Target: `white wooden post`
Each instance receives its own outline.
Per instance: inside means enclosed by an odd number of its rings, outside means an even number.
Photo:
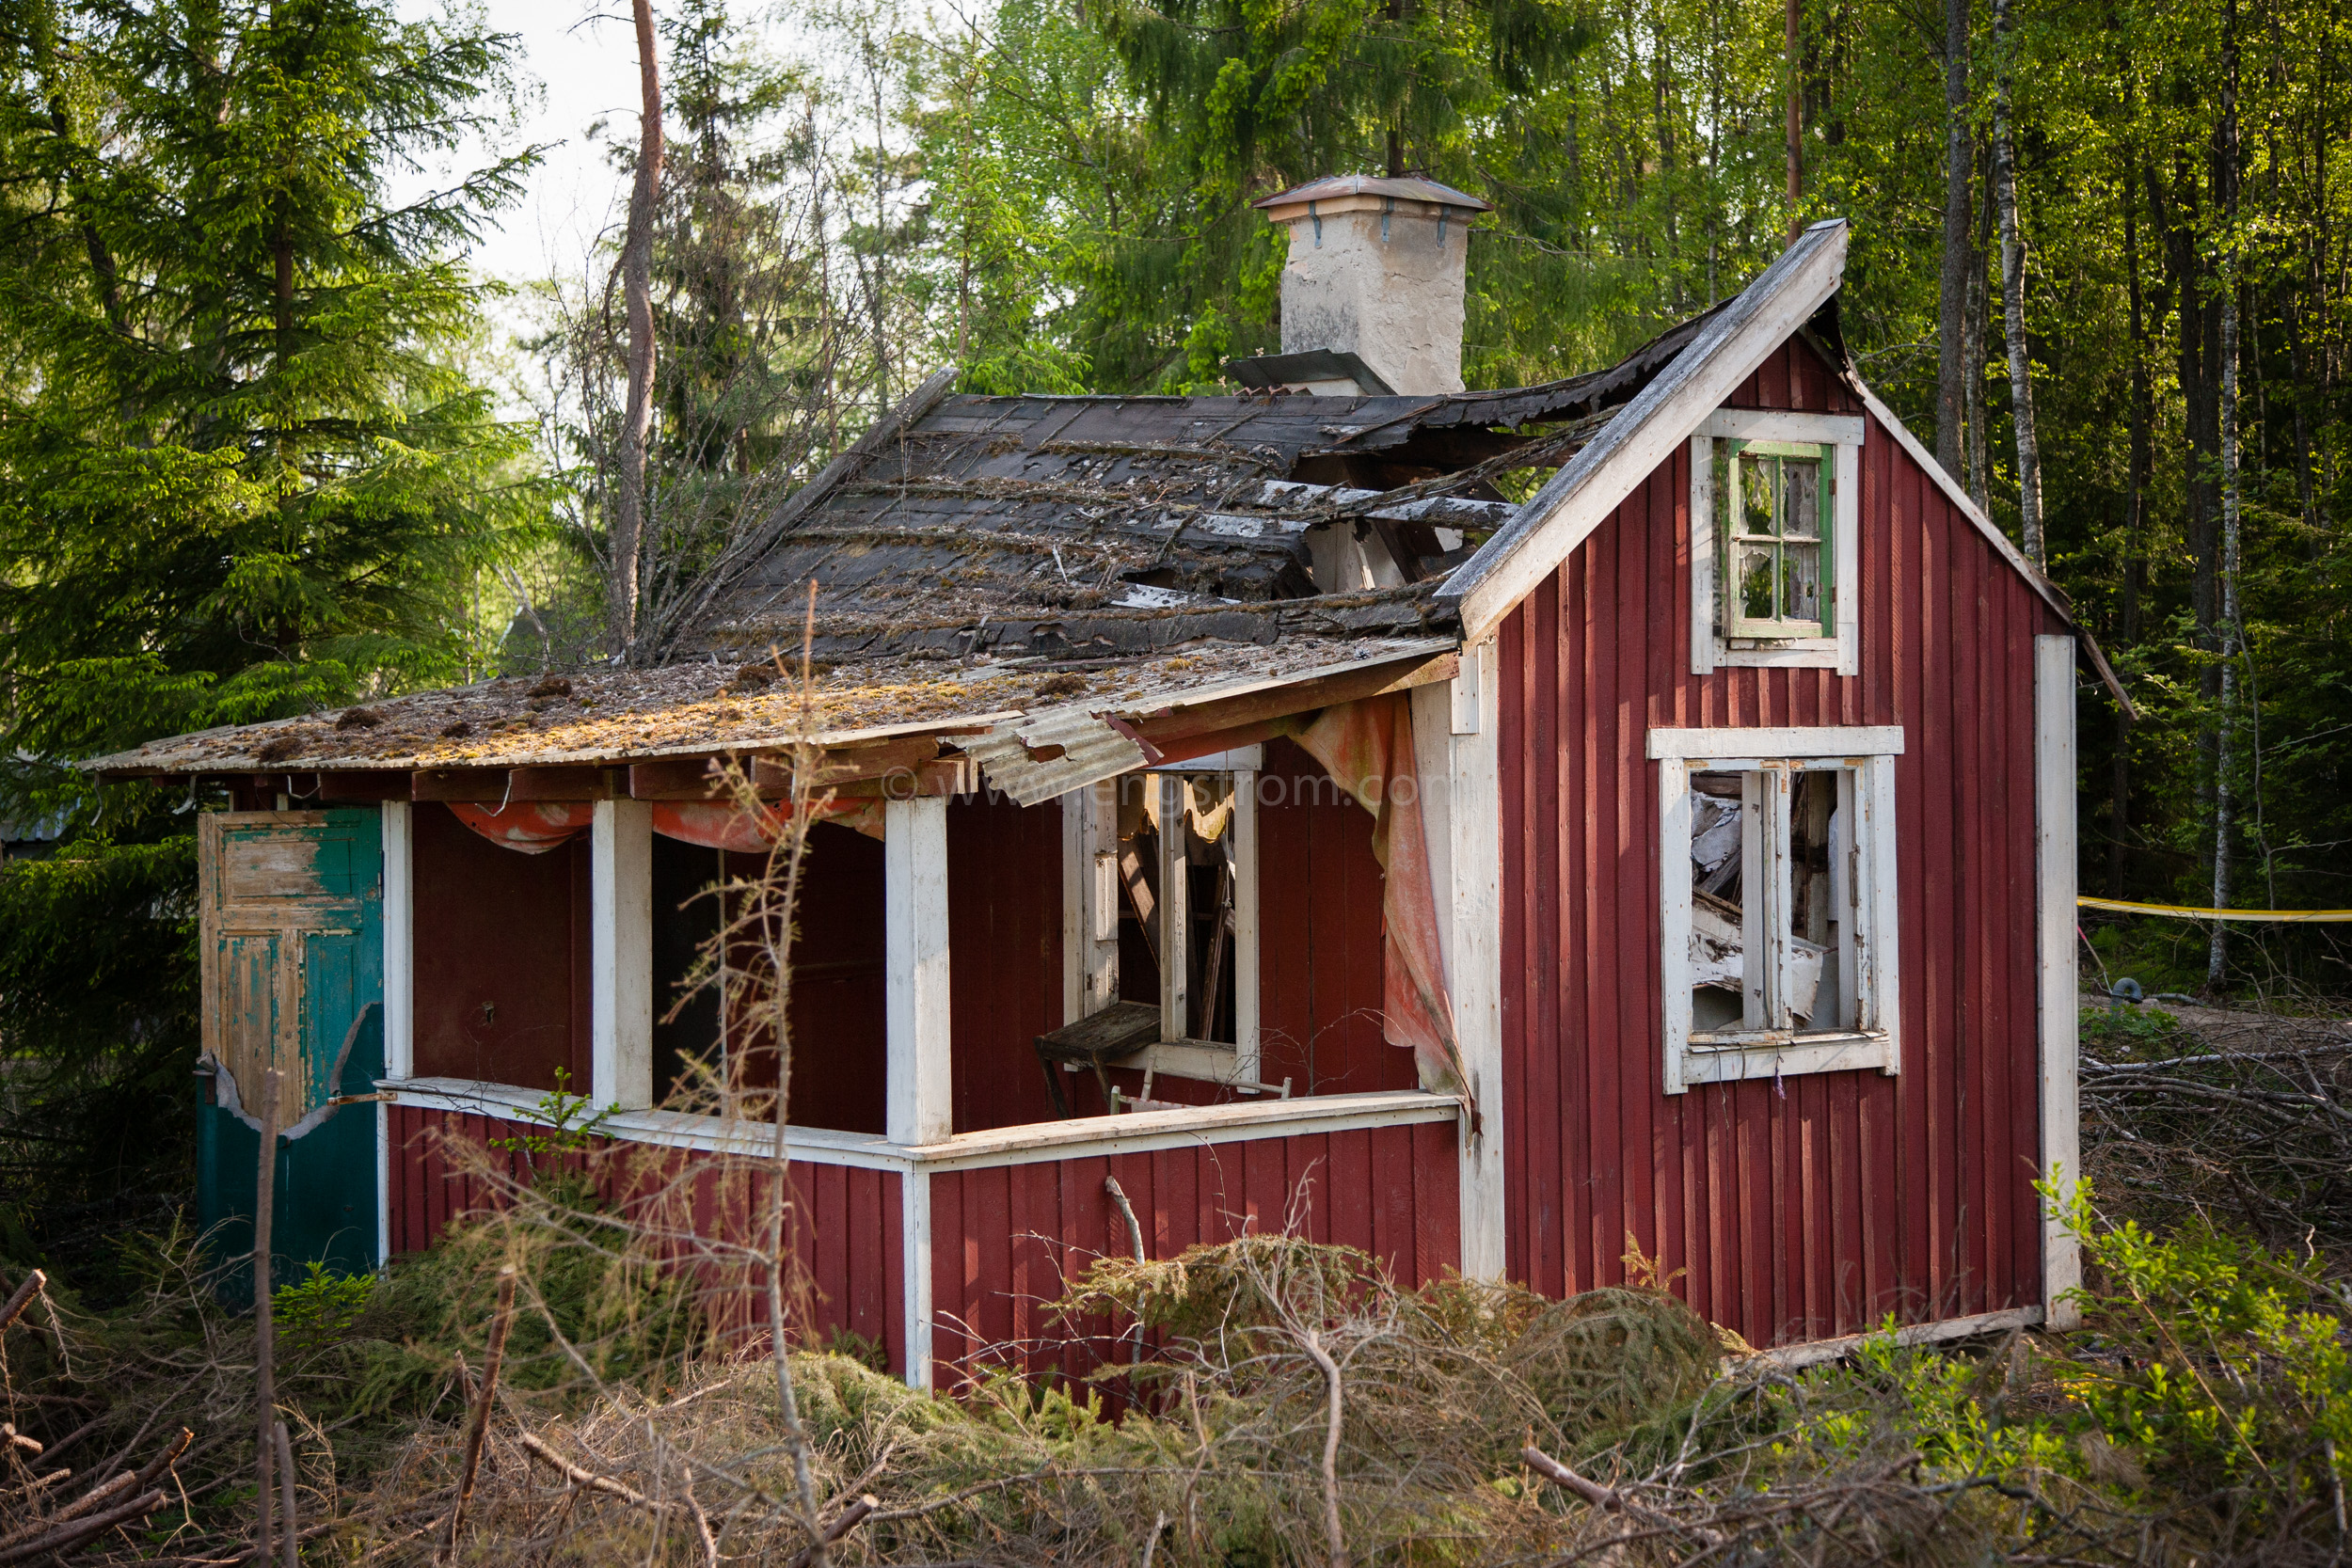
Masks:
[[[887,1136],[895,1143],[917,1146],[948,1137],[952,1127],[946,800],[938,796],[885,801],[885,917],[887,1026]]]
[[[2080,1172],[2077,1067],[2080,999],[2076,957],[2076,799],[2074,646],[2072,636],[2047,635],[2035,638],[2035,759],[2037,839],[2041,1169],[2045,1178],[2055,1173],[2062,1198],[2072,1198]],[[2082,1282],[2079,1243],[2045,1202],[2042,1229],[2044,1325],[2061,1330],[2080,1325],[2079,1307],[2060,1297]]]
[[[1250,1082],[1262,1079],[1261,1024],[1260,882],[1257,791],[1259,772],[1239,768],[1232,772],[1233,808],[1231,825],[1234,868],[1232,971],[1234,989],[1235,1076]]]
[[[591,900],[592,966],[592,1101],[597,1105],[641,1110],[652,1103],[651,854],[651,804],[635,800],[608,800],[596,803],[592,827]]]
[[[382,892],[384,1073],[388,1080],[405,1080],[414,1075],[414,907],[412,808],[407,801],[387,801],[381,807]],[[391,1105],[376,1104],[376,1262],[388,1260],[390,1241]]]
[[[1447,976],[1458,1047],[1479,1113],[1479,1130],[1463,1137],[1458,1180],[1461,1212],[1461,1271],[1466,1277],[1501,1280],[1506,1273],[1506,1204],[1502,1025],[1501,859],[1498,644],[1490,639],[1462,650],[1460,671],[1449,687],[1450,768],[1446,776],[1447,863],[1451,887],[1438,889],[1439,906],[1451,905],[1452,949],[1447,955]]]
[[[952,1132],[948,917],[946,873],[946,800],[939,796],[885,802],[886,1133],[899,1146],[942,1142]],[[931,1378],[931,1218],[930,1177],[917,1164],[901,1172],[902,1319],[906,1381],[914,1387],[930,1387]]]
[[[1188,912],[1189,865],[1186,812],[1188,786],[1181,774],[1154,774],[1158,796],[1159,881],[1158,899],[1162,1027],[1162,1039],[1176,1040],[1190,1037],[1188,982],[1189,919]]]
[[[1116,1001],[1118,986],[1118,942],[1117,821],[1114,780],[1091,784],[1061,796],[1063,830],[1063,1022],[1073,1022]]]

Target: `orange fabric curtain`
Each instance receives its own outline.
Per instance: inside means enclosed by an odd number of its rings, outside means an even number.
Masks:
[[[449,808],[467,827],[501,847],[535,854],[555,848],[591,827],[595,814],[593,802],[525,802],[495,808],[450,801]],[[751,815],[724,802],[661,802],[653,804],[652,824],[655,832],[706,847],[745,852],[765,851],[782,831],[785,815],[766,810]],[[819,816],[878,839],[882,832],[882,805],[878,800],[856,799],[832,800]]]

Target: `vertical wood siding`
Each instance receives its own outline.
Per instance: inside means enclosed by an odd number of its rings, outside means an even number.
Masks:
[[[1075,1377],[1120,1351],[1108,1321],[1089,1322],[1073,1336],[1059,1331],[1044,1308],[1098,1257],[1132,1256],[1123,1219],[1104,1190],[1104,1176],[1116,1176],[1136,1214],[1150,1259],[1171,1259],[1190,1245],[1291,1228],[1314,1241],[1349,1244],[1383,1259],[1400,1281],[1416,1286],[1458,1265],[1460,1251],[1454,1125],[1436,1122],[949,1172],[931,1176],[936,1386],[953,1386],[957,1364],[1007,1363]]]
[[[954,1132],[964,1132],[1054,1119],[1055,1108],[1035,1052],[1034,1039],[1062,1022],[1061,899],[1061,803],[1056,800],[1026,809],[992,790],[950,799],[947,811],[950,994]]]
[[[1501,634],[1505,1097],[1509,1275],[1554,1295],[1623,1280],[1629,1245],[1654,1259],[1698,1311],[1760,1344],[1854,1332],[1890,1309],[1916,1321],[2038,1303],[2036,1006],[2032,635],[2063,628],[1883,428],[1870,422],[1861,460],[1860,671],[1727,669],[1690,675],[1689,467],[1684,446],[1506,620]],[[1645,753],[1648,726],[1902,725],[1907,750],[1897,765],[1902,1073],[1842,1072],[1662,1092],[1656,771]],[[1858,401],[1800,343],[1776,353],[1728,405],[1859,413]]]
[[[903,1370],[899,1177],[896,1172],[791,1162],[791,1231],[800,1268],[809,1289],[809,1337],[821,1343],[836,1329],[856,1333],[886,1348],[893,1370]],[[454,1217],[493,1208],[497,1196],[489,1184],[471,1175],[446,1144],[464,1139],[517,1182],[529,1179],[524,1156],[487,1149],[488,1143],[532,1130],[496,1117],[390,1104],[391,1163],[391,1254],[421,1251],[440,1236]],[[640,1180],[691,1179],[695,1214],[722,1220],[718,1162],[698,1154],[647,1149],[650,1163],[637,1171]],[[730,1291],[710,1305],[722,1323],[758,1325],[765,1313]],[[747,1212],[756,1197],[739,1193],[728,1207],[738,1214]]]
[[[423,803],[412,814],[415,900],[414,1047],[417,1074],[503,1083],[536,1089],[554,1089],[558,1067],[567,1070],[576,1092],[589,1082],[589,847],[585,836],[543,854],[523,854],[473,833],[443,806]]]

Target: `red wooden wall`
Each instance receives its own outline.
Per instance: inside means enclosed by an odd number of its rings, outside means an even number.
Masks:
[[[1690,675],[1688,447],[1682,447],[1506,620],[1500,638],[1508,1273],[1553,1295],[1622,1280],[1629,1238],[1671,1272],[1694,1308],[1760,1344],[1854,1331],[1891,1308],[1915,1321],[2039,1302],[2037,1092],[2032,636],[2062,629],[2032,591],[1873,420],[1862,449],[1860,676],[1821,670],[1730,669]],[[1897,765],[1902,1070],[1798,1076],[1662,1094],[1656,767],[1645,757],[1648,726],[1865,725],[1901,724],[1907,750]],[[1858,413],[1859,403],[1809,350],[1793,343],[1773,356],[1729,404]]]
[[[1089,1324],[1078,1338],[1062,1338],[1045,1307],[1099,1256],[1132,1256],[1125,1223],[1104,1189],[1104,1176],[1116,1176],[1136,1212],[1152,1259],[1172,1259],[1189,1245],[1284,1229],[1295,1213],[1297,1232],[1315,1241],[1347,1243],[1383,1259],[1402,1283],[1417,1285],[1459,1265],[1459,1208],[1454,1125],[1445,1121],[973,1169],[931,1176],[934,1347],[938,1387],[953,1386],[953,1364],[976,1356],[1025,1365],[1032,1371],[1081,1374],[1115,1349],[1108,1323]]]
[[[820,1341],[837,1326],[886,1346],[894,1370],[903,1369],[901,1209],[898,1173],[794,1161],[790,1163],[794,1209],[790,1228],[802,1276],[807,1284],[811,1337]],[[495,1189],[469,1172],[444,1140],[466,1140],[517,1181],[528,1181],[530,1170],[523,1154],[487,1149],[489,1142],[533,1131],[522,1124],[477,1115],[389,1104],[391,1155],[389,1253],[421,1251],[437,1239],[454,1217],[494,1207]],[[698,1216],[716,1214],[718,1165],[708,1156],[643,1148],[653,1161],[639,1176],[675,1177],[683,1170],[698,1182],[693,1210]],[[722,1314],[746,1312],[739,1298],[712,1304]],[[747,1313],[751,1323],[764,1322],[764,1306]]]
[[[536,1089],[553,1089],[559,1066],[567,1069],[574,1092],[586,1092],[589,1077],[590,848],[585,835],[543,854],[526,854],[496,844],[471,831],[440,804],[421,803],[413,810],[415,1073],[501,1083]]]
[[[946,813],[953,1129],[961,1132],[1055,1119],[1054,1107],[1035,1053],[1034,1038],[1062,1023],[1061,889],[1061,804],[1054,800],[1027,809],[990,790],[949,800]]]

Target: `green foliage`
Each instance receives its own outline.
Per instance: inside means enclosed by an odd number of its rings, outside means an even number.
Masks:
[[[559,1065],[555,1069],[556,1088],[543,1093],[533,1106],[517,1113],[531,1123],[547,1127],[548,1132],[518,1133],[492,1140],[488,1147],[505,1152],[520,1153],[534,1162],[540,1157],[556,1153],[574,1153],[589,1148],[601,1134],[606,1121],[619,1110],[616,1104],[596,1110],[590,1097],[569,1093],[569,1069]]]
[[[191,804],[143,786],[95,786],[71,764],[162,735],[284,715],[463,674],[485,646],[469,602],[476,578],[526,546],[545,521],[547,492],[523,468],[521,440],[460,369],[485,293],[451,255],[517,186],[529,157],[496,163],[438,194],[393,207],[389,182],[410,164],[490,129],[484,98],[502,85],[508,43],[466,16],[405,23],[381,0],[113,4],[31,0],[0,25],[0,341],[12,372],[0,412],[0,727],[13,761],[0,777],[0,813],[62,822],[66,846],[55,862],[0,873],[0,1040],[15,1085],[4,1115],[11,1147],[38,1152],[14,1190],[30,1208],[90,1199],[137,1181],[181,1180],[194,1029]]]

